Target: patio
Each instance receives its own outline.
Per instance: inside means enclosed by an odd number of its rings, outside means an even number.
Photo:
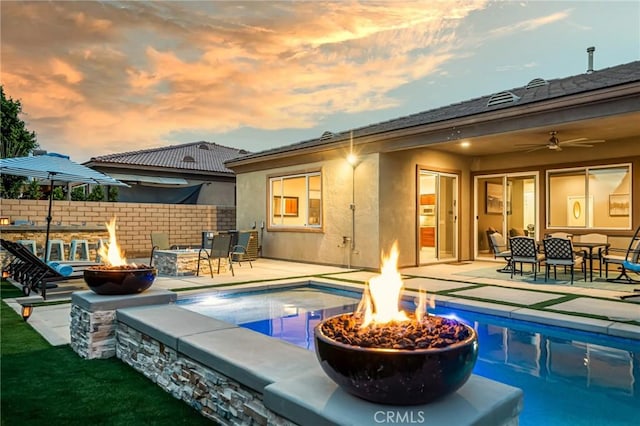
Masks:
[[[631,299],[622,302],[619,297],[632,291],[634,286],[619,284],[617,289],[598,288],[598,282],[586,283],[577,280],[574,285],[531,283],[521,280],[511,280],[508,274],[495,278],[473,277],[490,268],[494,269],[500,264],[493,262],[476,261],[451,264],[441,264],[401,269],[405,282],[405,289],[425,288],[428,293],[435,294],[437,304],[488,314],[516,318],[546,324],[560,324],[565,327],[640,340],[640,306]],[[253,269],[245,265],[236,268],[235,277],[229,273],[213,276],[157,277],[152,288],[176,291],[180,297],[188,294],[232,288],[254,289],[260,287],[300,282],[313,278],[313,281],[361,288],[364,282],[378,272],[260,258],[253,263]],[[69,343],[69,317],[71,292],[88,289],[81,280],[65,282],[57,289],[48,292],[48,302],[38,303],[39,295],[30,298],[37,305],[28,323],[52,345],[64,345]],[[19,299],[8,299],[6,303],[15,310],[20,311]]]

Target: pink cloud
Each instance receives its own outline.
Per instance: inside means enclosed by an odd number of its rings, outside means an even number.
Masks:
[[[258,2],[246,8],[244,3],[136,2],[52,2],[2,3],[2,82],[8,95],[21,100],[30,127],[36,130],[40,144],[88,156],[159,145],[172,132],[194,129],[219,133],[245,126],[268,129],[313,127],[329,113],[370,111],[399,105],[389,92],[432,73],[457,54],[453,42],[456,28],[470,12],[485,7],[485,1],[431,2],[427,8],[422,2]],[[32,33],[24,32],[28,22]]]

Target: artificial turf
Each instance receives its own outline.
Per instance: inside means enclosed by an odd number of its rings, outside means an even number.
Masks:
[[[28,424],[33,425],[173,425],[181,424],[196,425],[210,425],[214,424],[186,404],[174,398],[149,380],[117,359],[95,360],[81,359],[68,345],[53,347],[23,320],[20,316],[4,302],[0,302],[0,420],[2,425]],[[4,280],[0,285],[0,295],[2,299],[22,296],[21,292]]]

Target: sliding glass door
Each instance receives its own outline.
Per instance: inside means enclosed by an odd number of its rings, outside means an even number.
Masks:
[[[507,240],[509,236],[522,235],[536,236],[538,213],[538,173],[515,173],[507,174],[476,176],[475,181],[475,233],[476,237],[475,246],[475,257],[480,259],[485,258],[493,258],[488,241],[487,230],[491,229],[500,232]]]

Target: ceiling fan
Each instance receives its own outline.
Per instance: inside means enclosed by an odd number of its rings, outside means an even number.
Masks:
[[[575,147],[588,148],[593,147],[592,144],[605,142],[605,139],[599,139],[577,138],[565,141],[560,141],[557,137],[557,131],[551,131],[549,141],[545,144],[515,144],[518,146],[525,148],[527,153],[543,149],[547,149],[555,151],[562,151],[563,148]]]

